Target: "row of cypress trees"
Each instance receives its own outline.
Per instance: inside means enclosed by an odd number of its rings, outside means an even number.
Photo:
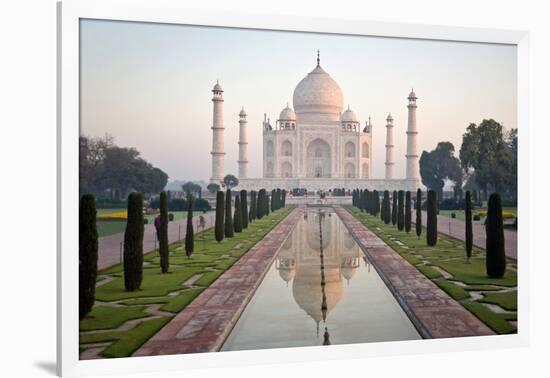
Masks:
[[[239,233],[246,229],[250,223],[257,219],[261,219],[266,216],[271,212],[275,211],[285,206],[286,196],[286,190],[274,189],[271,192],[271,201],[266,190],[262,189],[257,192],[253,190],[250,193],[250,206],[248,206],[248,191],[242,190],[235,196],[234,209],[232,212],[232,192],[229,188],[225,193],[222,191],[217,191],[216,200],[215,238],[219,243],[225,238],[230,238],[234,236],[234,233]]]
[[[506,266],[505,243],[501,199],[499,193],[494,193],[489,196],[486,225],[486,275],[493,278],[500,278],[504,275]],[[401,231],[410,232],[412,225],[411,192],[393,191],[392,203],[390,207],[390,193],[386,190],[383,195],[380,214],[381,220],[386,224],[392,223]],[[427,214],[426,235],[426,242],[428,246],[436,246],[438,233],[437,214],[437,193],[433,190],[429,190],[427,194],[426,210]],[[352,194],[352,204],[356,207],[373,215],[378,215],[371,209],[376,209],[376,200],[379,194],[375,191],[355,189]],[[473,248],[472,201],[471,191],[467,191],[465,197],[465,246],[467,262],[470,262]],[[416,195],[416,215],[415,230],[418,237],[422,235],[422,191],[418,189]],[[375,200],[372,193],[377,193]]]

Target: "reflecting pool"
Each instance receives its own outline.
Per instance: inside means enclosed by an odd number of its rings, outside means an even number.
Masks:
[[[329,208],[308,208],[284,244],[262,282],[222,347],[221,351],[321,345],[421,339],[420,336],[389,290],[364,255],[338,216]]]

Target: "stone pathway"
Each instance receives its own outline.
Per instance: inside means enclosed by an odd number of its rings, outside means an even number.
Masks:
[[[268,234],[242,257],[210,286],[201,293],[196,299],[175,317],[162,329],[136,351],[132,356],[143,356],[209,352],[219,350],[223,343],[259,285],[274,259],[276,254],[303,214],[303,209],[296,208]]]
[[[124,237],[124,232],[103,237],[99,239],[98,254],[98,269],[101,270],[122,262],[121,258],[121,254]],[[183,239],[186,233],[187,219],[183,218],[175,221],[169,222],[168,227],[168,238],[170,243]],[[153,224],[146,224],[144,227],[144,232],[143,249],[144,253],[151,251],[158,247],[158,243],[156,240],[156,232]],[[215,212],[209,212],[205,214],[198,214],[193,217],[194,227],[195,232],[204,231],[198,229],[199,217],[202,215],[205,219],[206,225],[205,230],[213,227],[215,220]]]
[[[421,335],[425,338],[436,338],[493,335],[494,332],[427,278],[372,232],[343,208],[335,206],[335,210],[358,243],[388,287],[409,317]]]
[[[438,215],[438,232],[448,235],[460,240],[465,240],[465,221],[460,219],[455,219],[441,215]],[[517,259],[517,232],[504,229],[505,239],[505,251],[507,256],[514,259]],[[473,244],[484,249],[486,248],[486,234],[484,225],[479,221],[473,221],[472,225],[473,233]],[[425,226],[427,222],[427,214],[424,210],[422,213],[422,222]],[[413,223],[415,219],[415,217],[413,213]]]

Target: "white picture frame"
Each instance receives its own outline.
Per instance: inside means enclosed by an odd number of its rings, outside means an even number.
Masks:
[[[114,0],[100,3],[75,0],[58,3],[58,91],[57,95],[58,109],[58,184],[57,287],[58,291],[57,342],[57,373],[63,376],[73,376],[162,371],[284,362],[288,363],[309,360],[343,359],[452,351],[477,350],[528,345],[529,323],[529,222],[527,188],[529,169],[529,102],[528,95],[529,37],[526,31],[517,31],[345,20],[231,12],[216,12],[187,9],[176,0],[159,2],[152,0]],[[79,65],[79,19],[96,19],[179,24],[342,34],[482,43],[517,45],[518,125],[520,130],[518,183],[519,187],[518,214],[522,214],[518,232],[518,334],[511,335],[345,345],[332,346],[328,348],[310,347],[231,352],[92,360],[79,360],[78,321],[78,206]]]

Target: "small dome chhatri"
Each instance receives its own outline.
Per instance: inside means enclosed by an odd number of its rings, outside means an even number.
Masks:
[[[284,121],[295,121],[296,119],[296,115],[293,109],[289,107],[288,102],[286,106],[283,110],[282,110],[279,116],[279,120]]]
[[[244,106],[239,113],[239,116],[242,117],[246,117],[247,115],[247,114],[244,109]]]
[[[358,122],[355,114],[350,108],[348,104],[348,109],[343,112],[341,116],[341,122]]]
[[[219,81],[217,81],[212,91],[215,92],[223,92],[223,90],[220,84],[219,85]]]

